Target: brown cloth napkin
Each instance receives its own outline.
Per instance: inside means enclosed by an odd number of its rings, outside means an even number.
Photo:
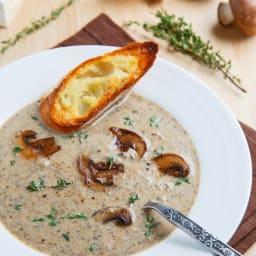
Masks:
[[[100,14],[99,16],[94,19],[73,36],[69,38],[57,45],[57,47],[75,45],[93,44],[106,45],[119,46],[123,46],[128,43],[135,40],[131,37],[108,17],[104,14]],[[243,130],[246,136],[250,149],[252,158],[253,168],[253,182],[252,191],[250,199],[249,204],[244,217],[241,224],[229,243],[232,246],[242,253],[244,253],[256,240],[256,172],[256,131],[244,124],[240,123]],[[234,201],[235,204],[235,198]]]

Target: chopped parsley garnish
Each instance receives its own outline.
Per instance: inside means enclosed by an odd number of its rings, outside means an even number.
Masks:
[[[38,181],[40,182],[35,182],[34,180],[32,181],[31,181],[27,187],[27,189],[31,192],[39,191],[40,190],[44,188],[45,188],[45,181],[43,180]]]
[[[31,118],[36,121],[40,120],[35,116],[32,115]]]
[[[190,184],[190,181],[188,177],[183,177],[181,178],[177,178],[175,182],[175,185],[179,185],[183,183],[187,183]]]
[[[109,169],[111,169],[115,161],[115,157],[112,155],[111,154],[108,160],[109,162]]]
[[[63,233],[62,235],[63,237],[66,241],[70,241],[70,236],[68,231],[67,233]]]
[[[160,118],[155,115],[151,116],[149,119],[149,123],[150,127],[153,127],[158,128],[160,123]]]
[[[132,110],[133,115],[134,114],[138,114],[139,113],[138,110]]]
[[[54,227],[58,225],[62,219],[66,217],[59,217],[57,216],[57,212],[56,208],[52,207],[51,210],[50,214],[49,214],[45,216],[48,220],[48,225]],[[86,220],[87,218],[87,216],[83,213],[78,213],[76,214],[67,214],[66,218],[69,219],[77,219]],[[41,218],[36,218],[31,221],[35,222],[44,222],[45,220],[45,218],[39,217]]]
[[[10,166],[14,166],[14,165],[16,161],[14,160],[10,160]]]
[[[79,143],[82,144],[84,139],[87,139],[88,137],[88,135],[86,131],[85,130],[81,130],[78,134]]]
[[[57,212],[56,208],[52,207],[51,210],[50,214],[46,215],[45,218],[40,217],[38,218],[33,219],[32,221],[35,222],[43,222],[47,220],[48,220],[48,225],[52,227],[53,227],[57,226],[60,222],[61,219],[63,219],[63,217],[58,218],[57,213]]]
[[[44,218],[36,218],[31,221],[33,222],[44,222],[45,221]]]
[[[23,149],[19,146],[15,146],[12,151],[14,154],[20,153],[22,150]]]
[[[67,215],[67,219],[83,219],[83,220],[87,219],[87,216],[83,213],[79,213],[77,214],[69,214]]]
[[[135,201],[139,200],[139,195],[137,194],[133,195],[131,195],[129,199],[129,204],[131,204],[135,203]]]
[[[144,232],[144,236],[148,238],[149,237],[152,235],[152,229],[156,227],[156,225],[155,221],[153,217],[149,215],[147,215],[146,224],[145,223],[146,231]]]
[[[14,207],[14,208],[16,211],[20,211],[22,206],[21,204],[16,204]]]
[[[62,190],[67,187],[69,187],[67,186],[71,184],[71,183],[63,179],[58,179],[57,181],[57,185],[52,187],[57,190]]]
[[[98,246],[96,242],[94,241],[91,245],[90,243],[89,250],[90,252],[94,252],[97,247]]]
[[[130,117],[128,116],[123,118],[124,120],[123,124],[129,126],[133,127],[135,125],[135,121]]]
[[[154,151],[155,155],[157,156],[161,156],[162,155],[164,150],[164,146],[161,146],[155,150]]]
[[[51,208],[51,212],[50,214],[45,217],[47,217],[49,221],[48,224],[53,227],[58,225],[59,224],[59,220],[57,218],[57,210],[53,207]]]
[[[66,139],[70,138],[74,138],[78,137],[79,143],[82,144],[84,139],[87,139],[88,137],[87,131],[85,130],[80,130],[80,131],[69,133],[71,134],[61,136],[61,138]]]

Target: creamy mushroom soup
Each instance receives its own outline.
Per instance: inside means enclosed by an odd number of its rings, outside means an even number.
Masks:
[[[3,225],[20,240],[32,247],[48,255],[57,256],[112,255],[130,255],[151,247],[170,235],[174,228],[159,216],[151,211],[146,212],[142,210],[143,204],[152,199],[173,207],[187,215],[192,206],[197,194],[199,183],[199,163],[196,151],[188,134],[176,120],[168,113],[158,106],[144,98],[132,93],[124,104],[109,114],[95,125],[71,134],[65,135],[56,134],[47,129],[42,123],[38,109],[39,102],[34,103],[22,109],[3,125],[0,131],[0,219]],[[25,147],[38,145],[28,136],[23,138],[26,143],[21,148],[16,137],[26,130],[37,132],[37,139],[54,136],[56,144],[62,148],[46,157],[42,153],[28,159],[24,158]],[[130,149],[125,151],[114,133],[110,131],[109,127],[122,128],[135,133],[143,141],[142,153],[138,156],[131,137]],[[167,166],[165,171],[160,171],[154,158],[173,154],[180,157],[189,168],[188,175],[179,177],[180,166],[174,165],[174,172]],[[78,159],[83,160],[87,159],[91,165],[94,181],[101,189],[91,186],[87,176],[83,172],[83,166],[79,166]],[[106,176],[101,173],[95,166],[103,168]],[[108,165],[112,176],[107,174]],[[166,165],[165,159],[159,164]],[[103,182],[103,176],[107,178],[107,182]],[[35,151],[40,151],[41,144]],[[114,216],[117,209],[119,216]],[[100,180],[98,174],[102,175]]]

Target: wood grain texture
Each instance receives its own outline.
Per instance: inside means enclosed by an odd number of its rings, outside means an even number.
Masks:
[[[233,65],[233,71],[242,78],[243,84],[249,92],[246,95],[233,88],[231,84],[223,79],[221,75],[215,73],[209,70],[205,67],[195,62],[190,58],[181,54],[169,50],[167,44],[158,39],[157,41],[161,47],[160,56],[161,56],[181,66],[186,70],[196,75],[208,85],[218,95],[227,103],[237,118],[252,127],[256,129],[256,76],[255,72],[256,60],[256,37],[252,37],[248,38],[244,36],[235,28],[223,29],[217,23],[217,19],[216,12],[219,1],[213,0],[167,0],[157,1],[153,4],[146,0],[77,0],[74,5],[67,9],[58,19],[39,31],[20,42],[12,48],[4,55],[0,55],[0,67],[13,61],[21,57],[52,47],[70,36],[81,29],[85,24],[99,14],[103,12],[109,15],[117,24],[122,25],[126,20],[155,21],[152,12],[162,7],[169,12],[174,13],[180,16],[184,16],[186,20],[192,23],[195,30],[205,39],[210,39],[215,48],[221,50],[226,58],[232,59]],[[23,3],[11,25],[6,29],[0,27],[0,40],[7,39],[32,21],[46,15],[54,8],[66,2],[66,0],[23,0]],[[152,39],[152,36],[139,29],[134,27],[125,30],[137,40]]]

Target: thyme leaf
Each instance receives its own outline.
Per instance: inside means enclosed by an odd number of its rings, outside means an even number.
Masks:
[[[138,199],[139,201],[139,195],[137,194],[133,195],[131,195],[129,199],[129,204],[134,204]]]
[[[160,123],[160,118],[155,115],[152,115],[149,119],[149,123],[150,127],[153,127],[158,128]]]
[[[52,226],[53,227],[58,225],[59,224],[59,220],[57,218],[57,212],[56,208],[52,207],[51,209],[51,213],[50,214],[46,216],[48,218],[49,222],[48,221],[49,226]]]
[[[31,192],[39,191],[40,190],[44,188],[45,188],[45,181],[43,180],[38,181],[40,182],[36,182],[33,180],[28,184],[27,189],[28,190]]]
[[[14,207],[14,208],[16,211],[20,211],[22,206],[21,204],[16,204]]]
[[[31,221],[33,222],[44,222],[45,221],[44,218],[36,218]]]
[[[62,190],[67,187],[69,187],[67,186],[71,184],[71,183],[63,179],[58,179],[57,181],[57,185],[52,187],[57,190]]]
[[[90,244],[89,249],[90,252],[94,252],[97,247],[98,246],[96,242],[94,240],[94,242]]]
[[[66,139],[70,138],[74,138],[78,137],[79,143],[82,144],[85,138],[86,139],[88,138],[88,134],[87,134],[86,130],[80,130],[80,131],[69,133],[71,134],[61,136],[61,138]]]
[[[155,221],[153,217],[149,215],[147,215],[146,221],[145,225],[146,229],[144,233],[144,236],[148,238],[152,235],[152,229],[156,227],[156,225]]]
[[[112,155],[110,155],[108,160],[109,162],[109,169],[111,169],[115,161],[115,157]]]
[[[183,177],[181,178],[177,178],[175,182],[175,185],[179,185],[183,183],[187,183],[190,184],[190,181],[188,177]]]
[[[16,43],[25,38],[29,35],[35,32],[49,24],[52,21],[56,20],[62,13],[65,9],[73,4],[76,0],[68,0],[66,3],[51,11],[51,13],[47,16],[43,16],[39,19],[34,21],[32,21],[30,25],[25,27],[18,32],[11,38],[4,40],[3,39],[0,43],[0,53],[4,54],[5,53],[13,46],[17,44]]]
[[[135,122],[131,117],[127,116],[123,118],[124,120],[123,124],[129,126],[133,127],[135,124]]]
[[[142,24],[136,21],[129,21],[124,25],[130,26],[134,24],[137,25],[142,26],[144,30],[151,33],[156,37],[163,39],[168,42],[172,49],[182,53],[191,56],[195,60],[207,66],[211,69],[220,71],[223,75],[225,80],[227,79],[235,86],[244,93],[248,92],[242,87],[240,78],[239,78],[231,72],[231,60],[226,60],[223,56],[220,51],[214,50],[213,46],[209,40],[205,41],[193,30],[192,25],[186,22],[183,17],[177,17],[173,14],[169,14],[163,10],[159,10],[155,13],[155,17],[159,20],[157,24],[150,24],[146,23]]]
[[[19,146],[15,146],[12,151],[14,154],[20,153],[22,150],[23,149]]]
[[[36,121],[38,121],[39,120],[37,116],[32,115],[31,118],[32,119]]]
[[[10,166],[14,166],[16,162],[15,160],[10,160]]]
[[[83,220],[87,219],[87,216],[83,213],[79,213],[77,214],[69,214],[67,215],[67,219],[83,219]]]

